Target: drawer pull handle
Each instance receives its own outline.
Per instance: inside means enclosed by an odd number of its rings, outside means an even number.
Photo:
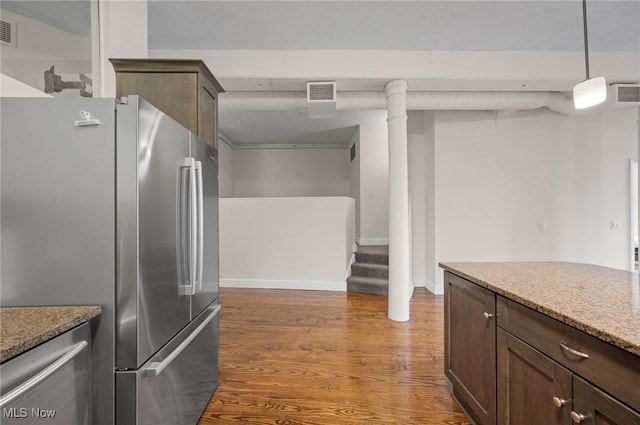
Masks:
[[[560,408],[564,406],[567,402],[567,400],[554,396],[552,399],[554,405],[558,408]]]
[[[44,369],[9,392],[3,395],[0,399],[0,407],[4,408],[15,399],[24,395],[28,392],[33,390],[36,386],[59,370],[80,353],[83,349],[89,345],[87,341],[80,341],[72,346],[58,359]]]
[[[488,320],[489,319],[495,315],[487,312],[484,312],[483,314],[484,318]]]
[[[586,416],[575,412],[576,411],[572,411],[571,414],[571,418],[574,423],[578,424],[582,422],[582,421],[586,419]]]
[[[183,350],[187,348],[192,341],[201,333],[208,324],[220,311],[221,305],[217,305],[210,310],[211,312],[191,333],[187,338],[168,355],[165,359],[160,362],[153,362],[144,370],[144,374],[148,376],[159,376],[173,360],[181,354]]]
[[[559,344],[563,350],[571,354],[581,358],[584,359],[588,359],[589,355],[587,354],[574,349],[568,346],[565,343],[561,342]]]

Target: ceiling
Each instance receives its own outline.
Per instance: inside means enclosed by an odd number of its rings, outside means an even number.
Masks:
[[[91,28],[90,5],[90,0],[70,0],[66,1],[52,0],[45,1],[39,0],[2,0],[1,8],[9,11],[32,19],[81,37],[86,37],[90,32]]]
[[[341,90],[381,90],[390,79],[401,78],[408,81],[410,90],[425,91],[567,91],[584,76],[583,53],[582,2],[578,0],[528,0],[418,1],[383,0],[363,1],[311,0],[259,1],[227,0],[148,0],[148,46],[151,57],[203,58],[228,92],[302,91],[309,80],[337,80],[339,98]],[[220,130],[236,146],[271,145],[294,145],[298,146],[341,145],[348,143],[359,123],[385,122],[386,111],[337,111],[333,118],[311,119],[301,110],[265,110],[225,108],[225,94],[220,97]],[[589,45],[593,70],[629,57],[636,57],[606,77],[628,82],[640,82],[640,0],[588,0]],[[86,36],[90,31],[89,1],[66,1],[2,0],[2,7],[80,36]],[[573,58],[568,67],[563,64],[567,57]]]
[[[337,81],[338,99],[342,90],[382,91],[388,81],[399,77],[408,81],[410,90],[425,91],[532,90],[567,91],[584,76],[582,2],[578,0],[370,1],[253,1],[149,0],[149,49],[159,57],[204,58],[227,91],[305,91],[307,81]],[[333,119],[313,120],[298,111],[260,111],[247,104],[248,111],[226,108],[224,94],[220,99],[220,131],[237,145],[276,144],[347,144],[355,127],[366,120],[385,120],[378,111],[361,111],[357,114],[338,111]],[[590,51],[625,54],[640,52],[640,1],[588,0]],[[563,76],[538,75],[533,70],[537,59],[521,60],[523,52],[531,58],[555,54],[555,58],[542,60],[555,66],[567,51],[577,56],[576,69]],[[496,65],[511,71],[497,76]],[[453,70],[477,67],[476,73]],[[457,52],[465,52],[466,56],[449,58]],[[500,52],[506,59],[499,58],[493,52]],[[480,65],[478,54],[487,62]]]
[[[358,125],[382,123],[386,122],[387,111],[381,110],[358,110],[340,111],[330,118],[310,119],[304,111],[228,111],[221,107],[219,120],[222,134],[237,146],[253,147],[262,145],[303,147],[308,146],[327,146],[346,145],[354,135]]]
[[[354,49],[395,50],[548,51],[583,50],[582,17],[582,4],[581,0],[485,1],[253,1],[149,0],[149,49],[295,50]],[[590,48],[597,51],[640,51],[639,1],[588,1],[591,43]]]

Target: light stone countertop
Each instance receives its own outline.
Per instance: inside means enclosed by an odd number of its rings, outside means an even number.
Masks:
[[[53,306],[51,307],[0,307],[0,364],[77,326],[101,314],[101,306]]]
[[[638,274],[594,265],[560,262],[444,262],[440,267],[501,295],[547,315],[634,354],[640,356],[640,285]]]

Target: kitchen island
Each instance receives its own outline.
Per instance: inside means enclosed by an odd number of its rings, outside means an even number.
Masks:
[[[569,422],[591,424],[640,424],[640,285],[637,274],[593,265],[557,262],[516,262],[510,263],[440,263],[445,272],[445,371],[452,383],[454,396],[478,424],[565,424]]]
[[[67,331],[92,319],[101,314],[101,306],[50,306],[45,307],[0,307],[0,364],[36,346],[44,343]]]
[[[70,425],[87,425],[91,423],[92,405],[91,364],[91,340],[90,321],[101,313],[101,306],[49,306],[43,307],[0,307],[0,376],[0,423],[8,425],[39,422],[45,419],[51,423]]]

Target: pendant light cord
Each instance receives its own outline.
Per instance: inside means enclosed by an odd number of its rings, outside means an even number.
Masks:
[[[588,42],[587,27],[587,9],[586,0],[583,0],[583,17],[584,39],[585,59],[586,77],[587,81],[590,78],[589,65]]]

